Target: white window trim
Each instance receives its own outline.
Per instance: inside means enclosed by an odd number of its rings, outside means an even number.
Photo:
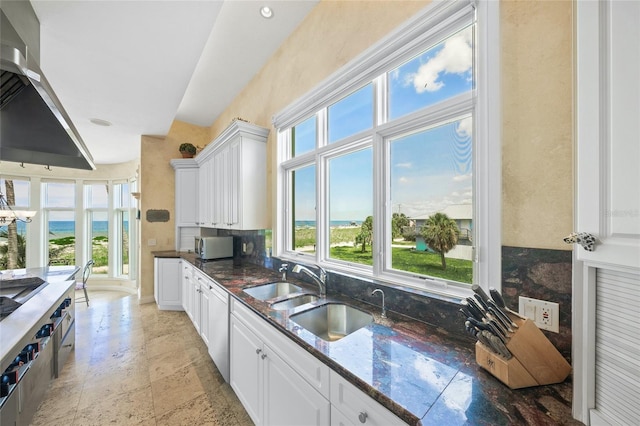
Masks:
[[[435,1],[381,41],[375,44],[298,100],[273,117],[273,124],[278,129],[276,218],[274,240],[275,254],[280,257],[306,262],[318,260],[322,263],[324,250],[322,239],[319,239],[315,256],[286,251],[286,242],[289,237],[288,225],[291,221],[287,189],[288,171],[281,166],[315,164],[311,158],[318,155],[319,151],[288,160],[285,147],[289,146],[289,131],[283,131],[305,120],[345,95],[371,81],[378,81],[377,76],[402,64],[412,52],[438,43],[458,25],[461,30],[468,22],[469,4],[477,8],[476,36],[478,51],[475,67],[477,87],[473,99],[476,103],[474,136],[477,140],[474,156],[475,189],[474,216],[477,222],[474,261],[474,278],[486,291],[490,287],[501,288],[501,139],[499,3],[494,1],[455,0],[451,1]],[[402,285],[419,288],[451,296],[465,297],[471,293],[470,286],[460,287],[435,279],[425,288],[423,278],[402,279]],[[388,277],[380,271],[383,267],[379,261],[375,271],[357,264],[344,268],[332,261],[331,270],[360,275],[399,284],[397,277]],[[320,198],[322,191],[316,191],[318,213],[316,217],[319,235],[324,235],[325,219]],[[379,125],[382,111],[373,111],[376,115],[374,126],[376,138],[388,131],[384,124]],[[317,189],[324,184],[321,168],[316,166]],[[384,205],[384,194],[375,193],[374,206]],[[378,238],[374,252],[380,255],[384,238]],[[374,167],[376,181],[381,184],[380,167]],[[374,148],[374,163],[384,161]],[[382,236],[383,224],[376,224],[376,232]],[[405,124],[420,112],[401,119]],[[377,96],[382,88],[379,83],[374,90]],[[439,23],[446,18],[448,23],[444,26]],[[425,127],[423,120],[417,127]],[[455,97],[450,102],[461,101]]]

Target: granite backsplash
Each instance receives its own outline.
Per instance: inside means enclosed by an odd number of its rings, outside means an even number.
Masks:
[[[565,358],[571,361],[571,309],[572,287],[571,273],[572,263],[571,251],[525,248],[502,246],[502,293],[508,308],[518,311],[518,296],[524,296],[560,303],[560,333],[543,331]],[[464,330],[464,319],[459,311],[458,299],[434,295],[423,291],[380,283],[343,274],[329,272],[328,289],[376,306],[380,306],[379,296],[370,296],[375,287],[384,289],[387,309],[397,314],[405,315],[429,324],[457,337],[468,338]],[[254,264],[278,270],[282,262],[279,258],[270,256],[271,248],[269,231],[240,231],[218,230],[218,235],[230,235],[236,237],[235,246],[235,257]],[[304,274],[296,277],[311,282]],[[242,253],[242,247],[247,248],[246,253]]]

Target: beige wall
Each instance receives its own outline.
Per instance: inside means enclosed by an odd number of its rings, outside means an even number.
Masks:
[[[271,122],[272,117],[294,101],[305,94],[337,70],[397,27],[427,5],[430,1],[321,1],[276,52],[261,70],[211,126],[211,136],[212,140],[224,130],[236,116],[258,125],[271,129],[267,144],[267,180],[272,183],[267,188],[268,211],[273,212],[276,180],[273,174],[274,167],[276,134]]]
[[[141,238],[140,245],[140,296],[143,301],[150,302],[149,298],[153,296],[153,251],[170,250],[175,249],[175,224],[174,220],[175,208],[175,186],[174,171],[169,162],[174,158],[181,158],[178,148],[181,143],[189,142],[197,146],[204,147],[208,141],[208,128],[190,125],[176,120],[172,125],[168,137],[145,136],[141,138],[140,181]],[[167,222],[147,222],[146,217],[147,210],[169,210],[171,219]],[[156,239],[156,246],[148,246],[150,239]]]
[[[562,238],[571,230],[572,220],[572,13],[570,1],[526,1],[501,2],[503,127],[502,131],[503,163],[503,243],[510,246],[538,248],[571,249],[562,243]],[[268,163],[270,212],[273,208],[275,134],[270,118],[427,5],[428,1],[365,1],[321,1],[231,104],[213,123],[205,140],[211,141],[224,130],[234,118],[239,117],[272,130],[268,142]],[[173,176],[168,164],[181,137],[201,135],[201,128],[181,123],[171,129],[164,144],[142,143],[142,176],[157,188],[148,190],[158,192],[157,181],[171,187]],[[158,232],[146,233],[143,220],[143,292],[152,295],[152,259],[149,251],[144,255],[147,236]],[[169,190],[163,194],[167,201],[159,204],[173,212],[173,199],[168,197]],[[163,233],[173,239],[173,230],[162,228]],[[169,151],[163,154],[159,152],[146,154],[149,149]],[[156,168],[151,160],[156,157],[162,163]],[[172,241],[165,246],[173,248]]]
[[[502,83],[502,143],[503,213],[502,240],[506,246],[571,250],[561,239],[572,231],[573,215],[573,60],[572,1],[536,1],[501,1]]]

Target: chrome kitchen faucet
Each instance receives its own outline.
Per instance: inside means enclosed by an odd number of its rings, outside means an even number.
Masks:
[[[313,279],[317,283],[319,287],[319,297],[322,298],[326,297],[326,290],[327,274],[325,270],[321,266],[315,265],[319,270],[321,272],[319,277],[308,268],[300,264],[296,264],[291,272],[298,273],[303,272]]]

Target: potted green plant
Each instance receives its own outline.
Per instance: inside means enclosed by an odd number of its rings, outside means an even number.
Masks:
[[[183,158],[193,158],[196,152],[196,148],[193,144],[189,143],[182,143],[179,148],[179,152],[181,153]]]

